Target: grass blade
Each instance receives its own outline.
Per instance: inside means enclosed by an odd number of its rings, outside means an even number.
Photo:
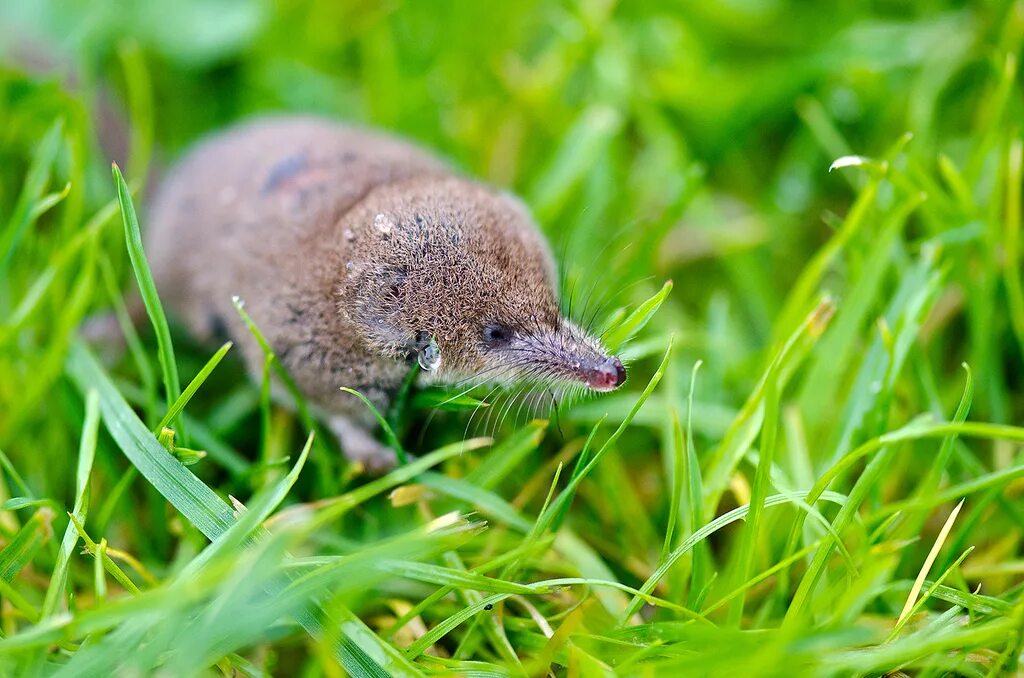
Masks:
[[[58,119],[51,126],[37,147],[13,213],[0,238],[0,278],[6,277],[7,270],[23,236],[38,216],[36,208],[49,180],[52,166],[60,149],[64,128],[64,119]]]
[[[181,394],[181,390],[173,346],[167,321],[144,251],[139,223],[129,189],[118,167],[113,164],[112,171],[117,191],[128,252],[141,297],[157,339],[159,360],[164,384],[167,407],[170,409]]]
[[[602,342],[609,352],[616,353],[621,347],[642,330],[651,319],[671,292],[674,283],[670,280],[665,282],[661,289],[654,295],[642,303],[622,321],[605,331],[601,338]]]
[[[77,343],[72,346],[67,363],[68,374],[83,392],[93,387],[98,391],[104,424],[121,450],[149,482],[196,527],[212,541],[235,522],[230,507],[215,493],[169,453],[137,417],[100,367],[94,358],[82,344]]]
[[[372,402],[361,393],[353,389],[346,387],[340,387],[340,390],[355,396],[369,409],[377,421],[385,435],[390,445],[395,452],[399,464],[404,465],[408,463],[409,459],[405,451],[392,428],[386,419],[373,404]]]
[[[762,427],[760,455],[755,474],[749,512],[746,518],[736,559],[735,585],[739,586],[748,578],[753,559],[754,551],[760,528],[760,521],[764,500],[768,495],[771,483],[770,472],[774,460],[777,437],[780,395],[777,374],[769,374],[765,395],[765,409]],[[738,626],[741,621],[746,597],[741,594],[734,599],[729,611],[729,624]]]
[[[92,384],[98,392],[104,423],[114,440],[133,464],[154,487],[212,542],[232,527],[235,521],[232,510],[223,500],[164,449],[152,434],[131,410],[92,356],[80,343],[74,343],[68,359],[67,372],[82,391]],[[338,653],[351,669],[371,661],[360,646],[346,640]],[[305,615],[299,619],[304,628],[311,634],[319,633],[320,625],[311,615]],[[403,675],[419,675],[418,671],[405,661]]]
[[[955,520],[963,506],[964,501],[962,499],[949,514],[922,566],[904,606],[898,618],[892,637],[895,637],[914,607],[929,570],[937,557],[950,531]]]
[[[745,518],[750,510],[750,505],[746,504],[718,517],[696,531],[680,544],[646,581],[638,590],[643,594],[650,594],[658,583],[680,558],[688,553],[694,546],[725,526]],[[765,499],[762,507],[766,508],[791,502],[796,506],[801,506],[794,500],[806,500],[811,496],[811,492],[798,492],[773,495]],[[623,624],[638,611],[643,602],[642,596],[636,595],[620,618],[619,623]],[[824,492],[818,498],[840,504],[845,504],[847,498],[836,493]]]
[[[86,398],[86,411],[81,440],[77,472],[75,501],[72,513],[78,522],[84,523],[89,502],[89,480],[96,448],[99,420],[99,393],[95,390],[90,390]],[[78,540],[78,535],[73,523],[69,521],[63,537],[58,555],[42,607],[42,617],[49,617],[56,613],[64,598],[68,575],[69,561]]]
[[[223,344],[220,348],[209,360],[170,407],[154,430],[158,432],[175,420],[198,390],[232,347],[233,343],[229,341]]]

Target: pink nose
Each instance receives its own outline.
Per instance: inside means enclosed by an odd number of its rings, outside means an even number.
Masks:
[[[620,386],[626,380],[626,371],[621,361],[616,357],[609,357],[592,369],[588,375],[587,380],[587,385],[591,388],[598,391],[610,391]]]

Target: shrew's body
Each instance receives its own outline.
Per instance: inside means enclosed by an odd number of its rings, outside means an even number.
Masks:
[[[347,454],[373,466],[381,462],[381,448],[369,433],[370,418],[358,401],[338,390],[342,386],[355,387],[384,409],[416,358],[426,368],[424,379],[440,381],[536,379],[580,383],[598,391],[614,388],[625,378],[622,365],[559,313],[551,257],[541,235],[518,199],[453,173],[439,159],[398,139],[310,117],[277,117],[247,122],[204,140],[173,169],[157,193],[147,225],[146,247],[163,301],[201,340],[225,333],[240,345],[252,373],[260,374],[263,356],[231,302],[237,295],[309,400],[328,416]]]

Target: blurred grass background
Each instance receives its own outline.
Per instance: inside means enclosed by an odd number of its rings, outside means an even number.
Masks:
[[[1006,1],[797,3],[780,0],[581,2],[69,1],[0,6],[0,501],[0,665],[6,675],[154,673],[173,675],[878,675],[1017,674],[1024,634],[1023,482],[1024,299],[1020,269],[1021,125],[1020,59],[1024,4]],[[198,137],[249,114],[284,110],[317,112],[402,133],[447,156],[461,169],[524,196],[560,255],[573,312],[621,333],[658,309],[624,352],[633,364],[627,390],[561,410],[550,422],[498,411],[430,413],[411,405],[399,416],[404,443],[421,461],[369,483],[341,461],[333,441],[318,438],[295,471],[310,423],[271,404],[231,358],[204,370],[215,350],[173,333],[180,383],[201,382],[172,435],[159,427],[167,412],[156,338],[143,330],[117,365],[102,367],[74,338],[84,317],[118,308],[134,282],[109,164],[112,153],[124,167],[144,229],[147,196],[165,166]],[[462,453],[461,440],[493,432],[496,445]]]

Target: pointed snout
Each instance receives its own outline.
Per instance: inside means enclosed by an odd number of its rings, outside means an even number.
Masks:
[[[527,375],[545,380],[567,382],[580,385],[597,392],[609,392],[619,387],[626,381],[627,373],[622,361],[617,357],[608,355],[598,339],[590,336],[568,320],[563,320],[557,329],[518,334],[510,346],[511,350],[507,355],[514,359]]]
[[[619,358],[613,356],[606,358],[586,372],[586,385],[593,390],[602,392],[614,390],[623,384],[626,379],[626,370]]]

